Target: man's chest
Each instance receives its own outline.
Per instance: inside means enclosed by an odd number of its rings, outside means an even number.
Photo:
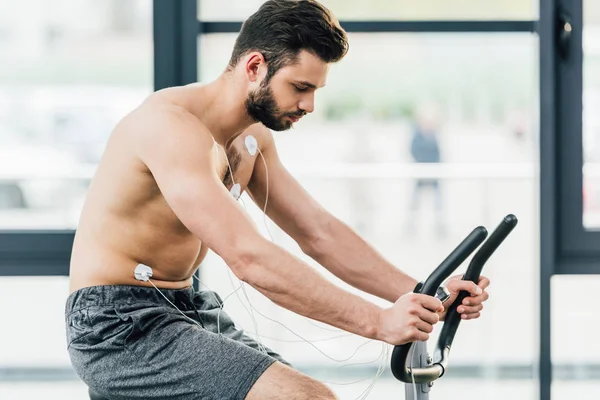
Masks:
[[[243,151],[239,144],[235,142],[225,150],[222,146],[217,146],[215,151],[218,152],[217,163],[218,173],[222,182],[229,191],[237,184],[239,185],[240,193],[246,188],[252,175],[255,163],[255,158],[248,153]]]

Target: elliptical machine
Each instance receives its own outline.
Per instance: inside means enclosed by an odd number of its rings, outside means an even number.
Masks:
[[[449,354],[453,340],[462,318],[456,309],[470,293],[462,291],[448,310],[445,319],[434,353],[432,358],[428,353],[426,342],[416,342],[395,346],[391,358],[391,370],[395,378],[405,383],[406,400],[429,400],[429,394],[434,382],[445,374],[448,367]],[[467,258],[474,251],[483,243],[479,250],[473,257],[462,279],[477,283],[484,265],[490,257],[518,223],[517,218],[510,213],[502,221],[484,244],[488,233],[485,227],[481,226],[475,228],[431,274],[423,284],[416,287],[414,292],[440,297],[444,295],[438,290],[440,286]]]

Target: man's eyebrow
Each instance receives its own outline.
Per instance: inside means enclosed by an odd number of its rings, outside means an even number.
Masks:
[[[315,85],[309,82],[305,81],[295,81],[295,83],[308,87],[313,89],[317,89],[318,87]],[[325,85],[321,86],[324,87]]]

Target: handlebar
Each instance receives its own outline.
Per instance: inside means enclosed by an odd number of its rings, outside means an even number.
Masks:
[[[460,314],[455,310],[470,293],[462,290],[447,312],[444,324],[438,340],[434,354],[434,361],[425,367],[409,368],[407,364],[409,354],[414,342],[395,346],[391,358],[391,370],[395,378],[406,383],[427,383],[432,382],[443,376],[447,368],[451,346],[461,320]],[[431,274],[420,288],[414,292],[435,296],[437,289],[466,259],[486,238],[488,233],[485,227],[479,226],[473,230]],[[473,257],[462,280],[468,280],[478,283],[482,269],[489,258],[511,232],[519,221],[513,214],[509,214],[501,222],[480,249]]]

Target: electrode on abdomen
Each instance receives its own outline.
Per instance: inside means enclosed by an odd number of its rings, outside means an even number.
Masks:
[[[152,271],[151,267],[148,266],[143,264],[138,264],[135,269],[134,271],[134,275],[137,280],[142,281],[149,281],[149,279],[152,275]]]

